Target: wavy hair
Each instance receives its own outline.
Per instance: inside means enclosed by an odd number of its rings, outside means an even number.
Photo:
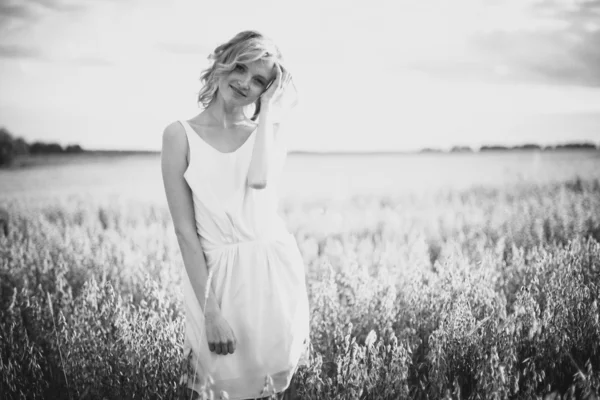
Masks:
[[[281,53],[277,46],[268,38],[256,31],[248,30],[239,33],[227,42],[218,46],[207,58],[212,61],[210,66],[201,73],[200,81],[204,84],[198,95],[198,101],[205,109],[215,100],[218,90],[218,83],[220,78],[227,75],[232,72],[237,64],[248,64],[258,60],[271,60],[280,65],[284,73],[291,75],[284,65],[284,61]],[[258,117],[260,110],[260,97],[255,104],[255,109],[252,118],[253,122]],[[293,89],[295,94],[295,88],[291,78],[288,85],[284,90],[287,92],[289,87]]]

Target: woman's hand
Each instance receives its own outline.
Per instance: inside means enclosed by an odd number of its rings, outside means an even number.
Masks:
[[[291,75],[287,71],[283,71],[279,64],[275,64],[276,73],[276,77],[272,83],[268,88],[261,96],[261,98],[263,105],[269,105],[274,103],[278,101],[283,93],[285,88],[289,83],[291,79]]]
[[[213,313],[205,315],[205,326],[208,345],[211,352],[224,355],[234,353],[236,347],[237,341],[233,332],[230,326],[223,316],[219,313]]]

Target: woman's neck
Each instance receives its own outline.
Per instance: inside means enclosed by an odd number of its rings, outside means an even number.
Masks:
[[[214,102],[210,105],[205,110],[214,121],[222,127],[227,129],[238,125],[242,122],[247,121],[247,117],[244,114],[242,107],[229,105],[224,102],[221,96],[217,96]]]

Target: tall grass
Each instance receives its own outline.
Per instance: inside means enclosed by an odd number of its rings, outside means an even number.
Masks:
[[[598,301],[600,293],[600,182],[577,179],[561,183],[511,185],[501,188],[476,187],[464,190],[439,190],[434,195],[362,196],[347,202],[289,204],[281,210],[290,230],[295,234],[305,261],[311,311],[311,365],[299,369],[296,377],[302,399],[474,399],[597,398],[600,394],[600,327]],[[8,399],[177,398],[184,390],[181,378],[187,369],[182,349],[184,321],[179,286],[183,266],[167,209],[163,206],[121,201],[90,200],[73,196],[67,200],[3,201],[12,216],[10,237],[0,237],[0,397]]]

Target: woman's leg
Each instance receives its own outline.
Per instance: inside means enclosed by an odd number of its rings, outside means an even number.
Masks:
[[[278,400],[298,400],[296,384],[294,379],[295,375],[294,375],[291,380],[289,385],[287,389],[282,392],[276,394],[275,397]],[[271,400],[271,397],[264,397],[259,400]],[[251,400],[253,399],[249,399],[247,400]]]
[[[287,389],[282,392],[275,395],[276,400],[298,400],[297,391],[295,380],[295,374],[291,380],[289,385]],[[195,400],[200,398],[198,394],[190,389],[186,389],[188,390],[188,395],[187,400]],[[258,399],[245,399],[248,400],[271,400],[271,397],[263,397]],[[193,392],[194,397],[190,397],[191,393],[189,392]]]
[[[288,387],[282,394],[281,400],[296,400],[298,399],[295,380],[295,376],[293,376],[289,386]]]
[[[185,395],[179,399],[182,400],[198,400],[201,398],[199,394],[200,393],[198,393],[192,389],[188,388],[185,389]]]

